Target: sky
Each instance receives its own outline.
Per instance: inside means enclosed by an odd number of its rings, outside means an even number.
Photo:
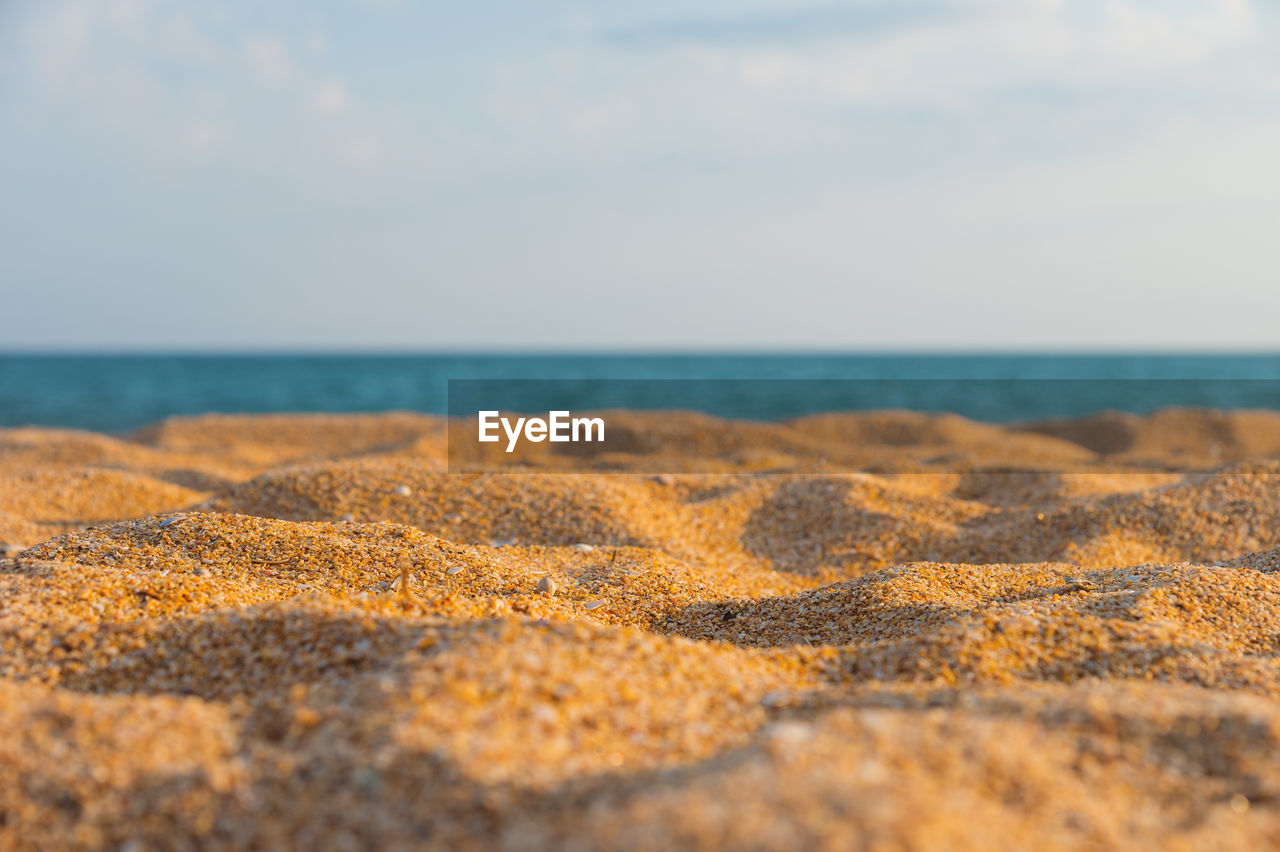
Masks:
[[[372,0],[0,0],[0,296],[3,349],[418,350],[1280,350],[1280,290],[1276,262],[1280,215],[1280,5],[1261,0],[964,0],[543,2]]]

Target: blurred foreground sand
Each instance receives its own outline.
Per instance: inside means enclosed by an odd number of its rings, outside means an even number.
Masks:
[[[610,447],[538,446],[521,474],[447,473],[445,421],[420,415],[209,417],[169,420],[124,439],[54,428],[0,430],[0,541],[28,548],[0,564],[0,848],[763,848],[1258,848],[1280,840],[1280,460],[1280,415],[1185,410],[1008,427],[904,413],[825,415],[780,424],[730,423],[699,415],[612,414]]]

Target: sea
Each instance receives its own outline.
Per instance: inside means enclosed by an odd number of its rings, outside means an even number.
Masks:
[[[1144,413],[1175,406],[1280,410],[1280,354],[1142,354],[581,354],[511,353],[361,354],[6,354],[0,355],[0,426],[55,426],[122,434],[167,417],[208,413],[405,411],[464,414],[483,406],[512,411],[581,411],[623,408],[694,410],[729,418],[776,420],[823,412],[894,408],[931,412],[948,411],[987,422],[1013,422],[1085,415],[1110,410]]]

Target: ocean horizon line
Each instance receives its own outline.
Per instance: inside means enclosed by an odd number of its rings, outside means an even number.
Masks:
[[[0,358],[403,358],[504,358],[519,357],[544,358],[978,358],[1280,358],[1280,349],[1218,348],[1190,349],[1107,349],[967,348],[961,347],[947,348],[783,349],[549,348],[527,347],[444,348],[404,349],[396,348],[292,349],[174,348],[124,348],[82,349],[72,348],[0,349]]]

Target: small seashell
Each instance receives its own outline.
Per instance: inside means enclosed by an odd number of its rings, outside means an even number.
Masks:
[[[408,497],[412,495],[412,491],[410,487],[406,485],[400,485],[394,489],[394,493],[403,497]]]
[[[458,566],[453,566],[447,569],[444,573],[448,576],[455,576],[461,573],[465,570],[465,566],[457,565]]]
[[[594,546],[586,543],[578,543],[574,545],[575,549],[579,551],[589,553],[594,552],[595,548]]]
[[[176,525],[185,522],[188,518],[184,515],[177,515],[166,519],[158,524],[159,528],[164,528]]]
[[[584,609],[589,610],[594,610],[604,605],[608,602],[607,599],[600,599],[584,603]]]
[[[543,576],[538,582],[536,588],[538,592],[549,596],[554,596],[557,590],[557,585],[553,579],[548,576]]]
[[[351,513],[347,513],[342,516],[341,520],[346,523],[355,523],[355,516]]]

